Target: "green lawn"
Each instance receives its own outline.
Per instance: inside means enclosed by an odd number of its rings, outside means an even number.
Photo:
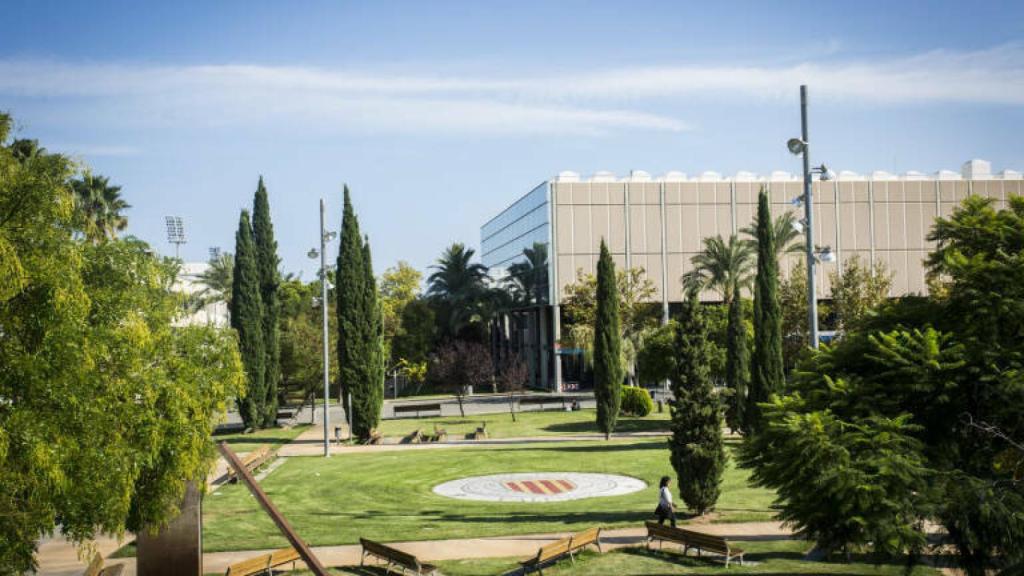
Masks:
[[[247,452],[265,444],[274,448],[279,447],[290,442],[304,431],[310,427],[307,423],[289,428],[273,428],[258,430],[251,433],[243,433],[215,434],[212,439],[217,443],[224,441],[228,443],[234,452]]]
[[[610,527],[637,526],[650,516],[657,500],[656,479],[672,473],[666,441],[662,439],[475,447],[348,454],[325,459],[317,457],[292,458],[268,475],[261,484],[298,532],[313,545],[349,544],[357,542],[360,536],[387,542],[505,535],[576,530],[595,525]],[[649,488],[631,495],[542,504],[476,502],[450,499],[430,492],[435,484],[462,477],[504,472],[563,471],[619,473],[644,479]],[[207,551],[283,547],[286,542],[242,485],[227,485],[204,500],[204,546]],[[747,486],[747,472],[730,466],[725,476],[718,508],[721,521],[770,520],[772,492]]]
[[[736,576],[766,574],[780,575],[799,574],[879,576],[899,576],[907,574],[901,562],[877,564],[861,559],[850,563],[814,562],[801,560],[805,552],[812,546],[808,542],[785,540],[781,541],[766,541],[736,542],[737,546],[746,551],[745,567],[733,562],[727,570],[719,559],[698,558],[692,554],[684,558],[677,550],[649,551],[642,548],[626,548],[603,554],[587,552],[577,557],[575,565],[566,559],[544,570],[545,575],[560,576],[599,576],[702,575],[711,576],[727,574]],[[495,558],[466,560],[442,561],[437,563],[444,576],[494,576],[515,573],[519,558]],[[376,568],[341,567],[332,569],[332,573],[342,575],[381,576],[385,570]],[[940,573],[927,567],[917,567],[909,576],[936,576]],[[300,571],[295,576],[309,574]]]
[[[570,412],[552,410],[517,413],[514,423],[509,412],[461,417],[406,419],[390,419],[381,421],[380,430],[384,436],[404,436],[417,429],[430,434],[436,425],[446,430],[450,438],[463,437],[485,423],[489,438],[514,438],[598,433],[595,410],[589,409]],[[645,418],[620,416],[616,428],[616,432],[669,431],[670,416],[667,410],[662,413],[653,412]]]

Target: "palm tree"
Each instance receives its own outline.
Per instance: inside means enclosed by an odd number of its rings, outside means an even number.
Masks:
[[[83,233],[87,241],[96,242],[105,239],[115,239],[118,231],[123,231],[127,226],[127,220],[121,212],[131,207],[120,196],[121,186],[111,186],[107,177],[86,173],[83,177],[72,182],[72,188],[75,195],[76,207]]]
[[[802,234],[798,229],[797,220],[793,212],[786,212],[774,218],[773,229],[775,238],[776,254],[781,255],[799,253],[803,252],[805,248],[800,240]],[[747,237],[746,241],[756,250],[756,221],[740,230]]]
[[[38,140],[32,139],[17,139],[12,142],[9,147],[14,157],[19,163],[23,164],[31,159],[47,155],[47,150],[39,146]]]
[[[508,275],[504,280],[504,284],[511,295],[514,305],[521,306],[530,306],[539,303],[545,299],[545,293],[548,287],[547,269],[548,265],[547,252],[547,245],[543,243],[535,243],[532,247],[523,249],[524,259],[509,266],[507,270]]]
[[[721,235],[705,238],[703,251],[692,258],[694,269],[683,276],[683,282],[687,289],[694,288],[702,289],[711,288],[720,294],[724,303],[728,305],[735,293],[749,286],[753,278],[754,250],[749,242],[742,241],[733,233],[726,242]]]
[[[192,295],[192,306],[196,311],[210,304],[224,301],[230,310],[232,289],[234,262],[233,254],[228,252],[222,252],[215,258],[210,259],[208,268],[196,276],[198,281],[204,287]]]
[[[471,262],[475,251],[459,243],[454,243],[443,252],[436,265],[431,267],[434,271],[428,278],[427,296],[442,304],[445,317],[443,328],[448,337],[456,337],[462,329],[473,323],[483,320],[488,297],[487,282],[487,268],[481,264]]]

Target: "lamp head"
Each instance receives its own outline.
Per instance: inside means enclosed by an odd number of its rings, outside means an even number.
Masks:
[[[315,259],[319,257],[319,252],[320,251],[315,248],[311,249],[310,249],[307,255],[310,259]]]
[[[826,263],[830,263],[836,261],[836,257],[834,253],[830,247],[826,246],[819,251],[819,261]]]
[[[794,155],[799,155],[804,152],[806,146],[805,142],[798,138],[792,138],[788,140],[787,145],[788,150]]]
[[[333,231],[327,231],[329,232],[325,232],[325,240],[326,242],[330,242],[334,240],[337,236],[337,232]]]
[[[830,181],[835,178],[835,174],[830,170],[829,170],[825,164],[823,164],[816,169],[820,175],[820,181]]]

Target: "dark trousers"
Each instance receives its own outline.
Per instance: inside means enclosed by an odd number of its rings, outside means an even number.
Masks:
[[[674,529],[676,526],[676,516],[674,511],[672,508],[659,506],[656,510],[655,513],[658,519],[658,523],[663,525],[666,518],[670,520],[671,525]]]

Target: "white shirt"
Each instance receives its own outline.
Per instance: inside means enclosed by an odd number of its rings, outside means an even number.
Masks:
[[[672,507],[672,501],[673,503],[671,492],[668,487],[663,487],[660,489],[659,506],[669,509],[673,508]]]

